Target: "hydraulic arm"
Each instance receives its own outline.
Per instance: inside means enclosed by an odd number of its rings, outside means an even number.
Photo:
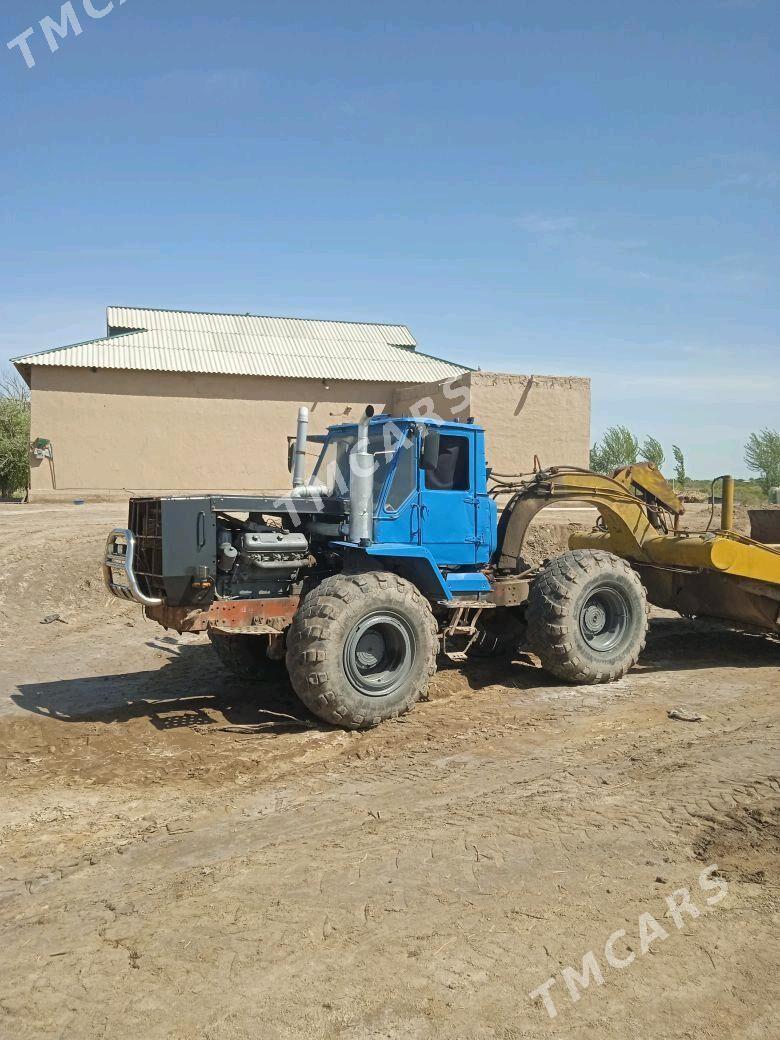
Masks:
[[[569,547],[606,551],[629,561],[640,574],[653,604],[685,614],[723,618],[772,632],[780,632],[780,550],[758,542],[733,531],[733,481],[725,477],[720,530],[689,533],[678,528],[685,506],[653,464],[645,463],[625,468],[610,477],[571,467],[554,467],[519,483],[501,518],[498,569],[516,573],[523,571],[522,547],[530,522],[545,506],[578,500],[593,505],[600,515],[596,531],[573,534]]]

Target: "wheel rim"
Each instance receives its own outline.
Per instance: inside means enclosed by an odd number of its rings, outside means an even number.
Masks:
[[[405,681],[412,669],[416,650],[416,642],[413,630],[405,618],[398,614],[385,611],[370,614],[360,620],[349,634],[344,647],[343,660],[345,673],[352,686],[361,694],[371,697],[385,697],[396,691]]]
[[[593,650],[604,653],[614,650],[622,641],[629,627],[631,612],[630,602],[622,590],[615,586],[601,586],[589,595],[581,607],[579,620],[581,633],[585,641]]]

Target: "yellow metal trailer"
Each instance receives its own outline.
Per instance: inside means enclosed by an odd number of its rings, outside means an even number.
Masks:
[[[690,616],[719,618],[751,630],[780,635],[780,547],[743,536],[734,530],[734,480],[724,476],[720,527],[696,533],[678,529],[685,506],[653,464],[643,463],[620,470],[612,478],[571,467],[557,467],[539,472],[514,487],[514,496],[503,511],[500,568],[517,571],[528,526],[535,515],[549,504],[575,501],[591,504],[599,511],[599,521],[595,531],[574,534],[570,540],[571,549],[604,550],[628,561],[640,576],[652,604]]]

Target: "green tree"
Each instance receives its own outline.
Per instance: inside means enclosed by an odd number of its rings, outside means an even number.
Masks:
[[[759,482],[764,492],[768,494],[771,488],[780,485],[780,435],[778,431],[765,428],[759,433],[752,433],[745,447],[745,463],[751,471],[759,474]]]
[[[15,375],[0,376],[0,497],[7,498],[26,489],[28,485],[30,438],[30,414],[29,391],[21,379]]]
[[[662,446],[657,439],[647,434],[645,438],[640,451],[641,457],[647,461],[655,464],[658,469],[661,470],[665,460],[665,454]]]
[[[610,474],[620,468],[636,463],[639,455],[639,442],[626,426],[616,426],[607,429],[602,440],[593,446],[590,453],[590,466],[593,471],[605,474]]]
[[[688,477],[686,471],[684,455],[682,451],[677,445],[673,445],[672,450],[675,463],[675,478],[677,486],[680,491],[684,490],[688,482]]]

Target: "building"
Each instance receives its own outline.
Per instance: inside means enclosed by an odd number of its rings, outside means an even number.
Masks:
[[[331,424],[357,418],[369,403],[378,411],[466,418],[472,415],[486,426],[490,463],[500,472],[528,471],[535,454],[547,462],[587,465],[590,427],[590,387],[587,379],[481,373],[421,352],[406,326],[109,307],[106,337],[16,358],[13,362],[32,390],[31,500],[111,499],[136,494],[280,490],[288,486],[287,437],[294,433],[298,406],[307,405],[311,412],[311,433],[321,433]]]

